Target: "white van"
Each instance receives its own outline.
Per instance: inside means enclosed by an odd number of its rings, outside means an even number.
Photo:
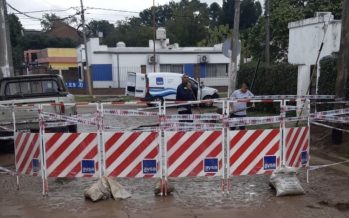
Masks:
[[[129,72],[128,74],[126,90],[126,95],[133,96],[144,99],[148,101],[176,100],[176,94],[177,88],[181,83],[183,74],[179,73],[164,72],[148,73],[146,80],[146,75],[141,73]],[[197,92],[198,99],[208,99],[219,98],[218,90],[213,88],[200,85],[197,81],[190,77],[190,81],[193,87],[197,87],[198,93]],[[148,86],[147,83],[147,79],[148,81]]]

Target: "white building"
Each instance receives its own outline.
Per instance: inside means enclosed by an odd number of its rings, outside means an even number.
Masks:
[[[145,73],[154,72],[154,60],[155,62],[155,72],[173,72],[186,73],[190,76],[195,78],[200,77],[201,81],[204,81],[206,85],[213,86],[228,86],[228,66],[230,59],[224,56],[222,52],[222,43],[211,47],[181,47],[176,43],[171,45],[166,37],[166,30],[160,27],[157,32],[157,39],[155,43],[156,54],[154,59],[153,50],[153,40],[149,40],[149,47],[128,47],[122,42],[118,42],[116,47],[109,47],[101,45],[98,38],[90,38],[87,43],[88,57],[90,68],[92,71],[93,84],[94,88],[124,88],[127,75],[127,72],[140,72]],[[79,66],[82,66],[82,61],[85,62],[85,56],[83,51],[84,47],[82,45],[77,48],[77,58]],[[200,75],[196,74],[195,67],[198,63],[200,67],[199,69]]]
[[[334,20],[333,15],[329,12],[317,12],[315,17],[294,22],[288,23],[289,33],[289,42],[288,63],[298,65],[298,73],[297,94],[302,95],[306,94],[310,81],[311,71],[316,63],[317,56],[322,42],[323,40],[323,47],[319,57],[319,60],[326,56],[339,51],[341,28],[341,20]],[[318,62],[317,72],[313,81],[318,81],[320,74],[320,67]],[[316,86],[316,94],[317,92],[317,84]]]

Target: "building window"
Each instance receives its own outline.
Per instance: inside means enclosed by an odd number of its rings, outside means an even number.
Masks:
[[[161,64],[160,67],[160,72],[168,72],[179,73],[183,73],[183,64]]]
[[[206,76],[207,78],[221,77],[227,77],[228,75],[228,65],[226,64],[207,64],[206,67]]]

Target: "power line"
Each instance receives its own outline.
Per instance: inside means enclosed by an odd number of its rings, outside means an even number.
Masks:
[[[20,13],[21,12],[13,13],[14,14],[20,14],[24,13],[27,14],[36,13],[51,12],[63,12],[68,11],[72,9],[77,9],[77,7],[70,7],[66,9],[52,9],[44,10],[28,11],[24,12]]]
[[[43,20],[40,18],[34,17],[30,15],[28,15],[25,13],[18,10],[8,3],[6,3],[8,7],[17,12],[20,14],[21,14],[27,17],[41,21]]]
[[[125,10],[111,9],[105,8],[91,7],[87,7],[86,10],[88,9],[91,10],[98,10],[113,11],[117,12],[132,13],[138,14],[141,12],[131,11]]]
[[[11,5],[8,3],[7,2],[7,6],[18,13],[19,14],[23,15],[29,18],[41,21],[44,21],[44,19],[31,16],[32,15],[29,15],[25,12],[23,12],[15,8]],[[58,19],[53,19],[49,21],[61,21],[75,17],[75,16],[80,14],[80,11],[76,12],[75,14],[67,16],[67,17],[60,18]]]

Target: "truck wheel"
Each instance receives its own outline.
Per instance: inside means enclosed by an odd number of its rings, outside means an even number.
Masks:
[[[68,129],[69,133],[76,133],[78,129],[77,124],[73,125],[68,126]]]
[[[0,140],[0,153],[14,153],[14,140],[10,139],[8,140]]]

